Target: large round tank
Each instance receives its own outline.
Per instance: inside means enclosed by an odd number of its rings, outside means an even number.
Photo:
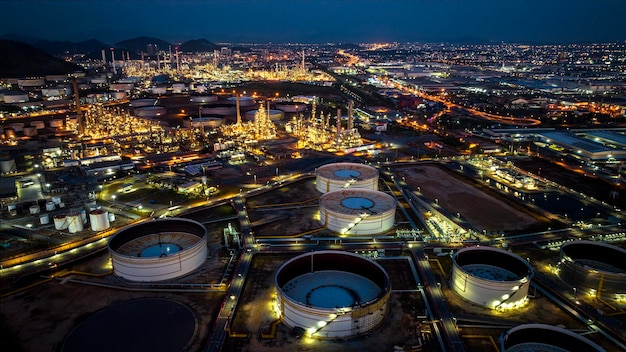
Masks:
[[[183,83],[173,83],[172,85],[172,89],[173,93],[178,94],[182,93],[186,88],[186,85]]]
[[[11,173],[16,171],[16,163],[14,159],[12,158],[2,158],[4,159],[0,159],[0,173]]]
[[[547,351],[564,352],[589,351],[606,352],[603,348],[585,337],[564,328],[542,324],[524,324],[512,328],[502,335],[500,339],[500,350],[503,352],[543,352]]]
[[[67,228],[69,232],[73,234],[74,233],[82,231],[84,229],[83,224],[83,222],[80,213],[76,212],[69,212],[67,215]]]
[[[63,82],[68,81],[68,75],[60,74],[50,74],[52,75],[47,75],[45,76],[45,80],[51,82]]]
[[[28,78],[26,79],[18,79],[18,86],[21,87],[27,87],[31,88],[34,87],[40,87],[45,85],[45,79],[43,78]]]
[[[49,224],[50,221],[49,216],[48,214],[43,214],[39,216],[40,224],[44,225]]]
[[[277,295],[275,306],[285,324],[291,328],[300,328],[305,330],[309,336],[319,338],[332,338],[349,337],[367,333],[383,323],[388,307],[388,302],[391,292],[389,276],[379,264],[367,258],[353,253],[327,250],[311,252],[300,255],[285,262],[277,271],[274,279]]]
[[[202,114],[213,114],[223,116],[236,114],[236,108],[235,104],[212,103],[214,104],[203,105],[201,109]]]
[[[127,93],[123,91],[121,92],[116,92],[118,91],[114,92],[113,93],[113,99],[120,100],[125,99],[127,97]]]
[[[16,123],[12,123],[8,126],[12,129],[17,132],[21,132],[25,126],[25,123],[21,122],[14,122]]]
[[[125,227],[117,232],[110,241],[108,246],[112,259],[115,274],[128,280],[137,281],[154,281],[167,280],[188,274],[203,264],[208,254],[207,245],[207,230],[203,225],[195,221],[181,218],[170,218],[166,219],[156,219]]]
[[[60,119],[53,119],[55,120],[50,120],[49,123],[51,128],[62,128],[64,125],[64,121]]]
[[[134,108],[144,107],[149,106],[155,106],[157,105],[159,101],[158,99],[150,98],[144,98],[142,99],[136,99],[131,101],[129,105],[130,106]]]
[[[183,124],[187,127],[199,128],[203,127],[208,128],[216,128],[222,125],[224,121],[224,117],[203,117],[201,118],[194,118],[190,120],[185,120]]]
[[[343,188],[362,188],[378,190],[378,178],[379,174],[377,169],[367,165],[355,163],[334,163],[321,166],[316,169],[316,189],[323,193]]]
[[[285,112],[290,113],[302,112],[306,110],[307,104],[303,103],[289,102],[282,102],[284,103],[279,103],[275,106],[276,108]]]
[[[268,117],[269,117],[271,121],[278,121],[284,118],[284,112],[281,110],[270,109],[268,112],[266,109],[266,113]],[[245,118],[249,120],[254,120],[255,116],[258,111],[256,108],[255,110],[251,110],[246,112],[245,114]]]
[[[108,214],[109,222],[114,222],[116,219],[115,213],[110,213]]]
[[[53,222],[56,230],[62,230],[67,229],[68,226],[67,217],[65,214],[58,214],[53,217]]]
[[[151,90],[152,94],[163,95],[167,93],[167,87],[161,86],[157,87],[152,87]]]
[[[381,233],[386,231],[393,227],[395,220],[396,201],[393,197],[385,193],[373,190],[363,189],[342,189],[326,193],[321,196],[319,201],[320,207],[320,222],[330,230],[338,232],[341,234],[363,234],[367,235]]]
[[[89,219],[92,231],[96,232],[105,230],[109,228],[110,226],[108,214],[105,210],[100,209],[96,209],[89,212]]]
[[[147,117],[152,118],[165,115],[167,113],[167,109],[165,107],[159,106],[147,106],[143,107],[140,107],[133,110],[134,115],[138,117]]]
[[[560,249],[560,255],[561,259],[558,265],[560,278],[569,284],[593,295],[613,296],[626,293],[626,250],[622,248],[601,242],[589,241],[571,241],[563,244]]]
[[[40,213],[40,209],[39,205],[31,205],[29,208],[29,212],[32,216],[33,215]]]
[[[23,132],[24,136],[31,137],[38,135],[38,132],[36,128],[34,127],[24,127]]]
[[[534,273],[532,268],[527,261],[511,252],[491,247],[476,247],[460,249],[453,257],[453,266],[451,282],[452,289],[463,298],[482,306],[494,309],[507,309],[520,307],[526,303],[529,286]]]
[[[245,97],[240,97],[238,98],[240,107],[247,107],[256,105],[256,100],[254,99],[255,98],[243,96]],[[227,102],[232,104],[235,105],[236,103],[236,97],[229,97],[228,99],[227,97]]]
[[[219,100],[218,99],[217,95],[193,95],[191,96],[190,97],[190,101],[195,104],[203,104],[216,102]]]
[[[35,127],[37,129],[41,129],[45,128],[45,124],[44,121],[31,121],[30,124],[30,126]]]

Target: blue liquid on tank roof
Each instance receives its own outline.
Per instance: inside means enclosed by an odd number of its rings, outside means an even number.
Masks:
[[[358,197],[351,197],[341,200],[342,207],[343,206],[352,209],[368,209],[374,206],[375,203],[371,200],[366,198]]]
[[[146,248],[141,251],[140,257],[157,257],[168,256],[177,252],[181,250],[181,249],[178,245],[169,243],[161,243],[163,244],[158,244],[150,246]]]
[[[360,176],[362,174],[358,171],[354,170],[342,169],[343,170],[338,170],[334,172],[335,175],[342,178],[349,179],[356,178]]]

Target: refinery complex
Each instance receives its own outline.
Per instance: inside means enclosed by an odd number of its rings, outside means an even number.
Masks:
[[[82,53],[56,55],[73,66],[65,73],[0,77],[0,290],[3,339],[12,341],[8,350],[103,351],[107,350],[232,351],[581,351],[616,351],[626,349],[626,188],[626,44],[536,46],[507,44],[471,45],[405,43],[373,44],[220,44],[209,50],[191,50],[188,43],[168,43],[145,37],[138,47],[113,46]]]

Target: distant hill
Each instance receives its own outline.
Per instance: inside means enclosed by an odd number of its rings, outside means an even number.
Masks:
[[[11,40],[24,43],[31,45],[48,53],[53,55],[76,54],[85,54],[94,51],[98,51],[104,48],[108,48],[109,45],[96,39],[91,39],[79,42],[63,41],[52,41],[39,38],[27,37],[16,34],[11,33],[2,35],[2,39]]]
[[[184,52],[191,52],[195,53],[200,52],[212,52],[221,48],[213,43],[212,43],[205,39],[193,39],[195,40],[190,40],[183,43],[179,46],[179,51]]]
[[[159,50],[169,50],[170,43],[160,39],[152,37],[138,37],[136,38],[128,39],[117,43],[114,45],[116,48],[128,50],[128,51],[139,54],[143,52],[147,52],[147,46],[150,44],[156,45]]]
[[[44,51],[27,44],[9,40],[0,39],[0,77],[11,78],[15,78],[35,76],[41,76],[49,74],[67,74],[84,69],[77,65],[55,57]]]

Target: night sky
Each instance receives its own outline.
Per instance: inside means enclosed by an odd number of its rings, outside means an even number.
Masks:
[[[30,1],[24,0],[5,0],[0,2],[0,35],[10,33],[53,40],[79,41],[94,38],[110,43],[139,36],[153,36],[172,42],[202,38],[215,42],[234,42],[275,43],[290,42],[313,43],[333,42],[446,41],[548,43],[593,42],[622,42],[626,40],[626,0],[332,0],[100,0],[61,1],[49,0]]]

